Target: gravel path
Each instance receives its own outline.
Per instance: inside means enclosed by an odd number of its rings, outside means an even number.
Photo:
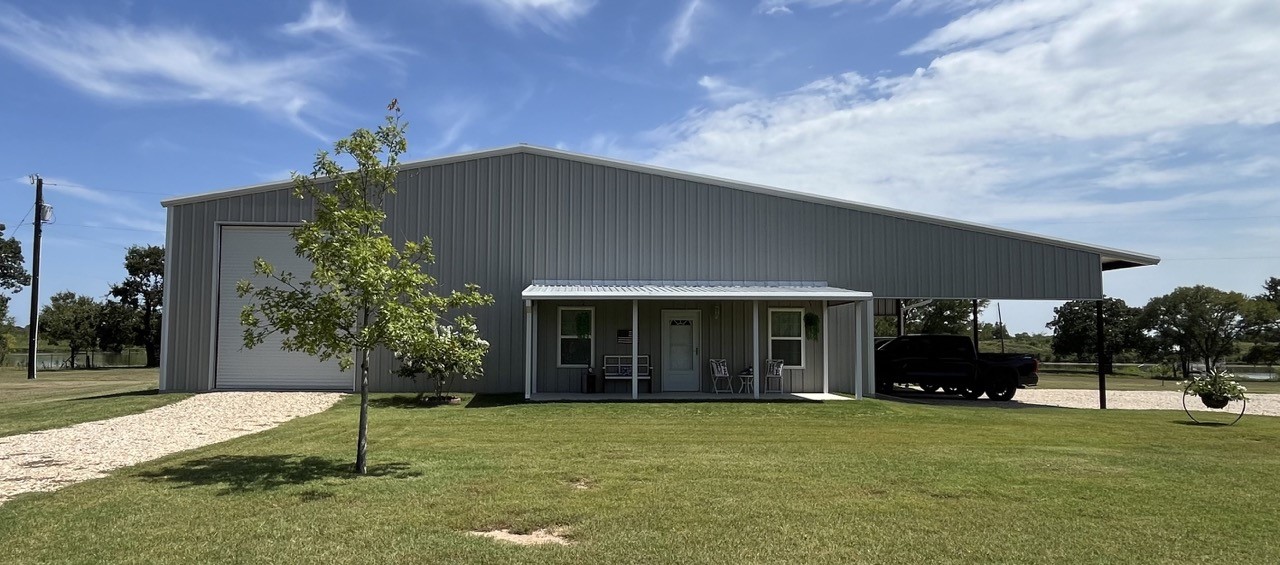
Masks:
[[[1006,402],[970,401],[951,396],[938,394],[925,394],[917,392],[897,393],[893,397],[909,402],[1008,409],[1028,408],[1049,406],[1084,409],[1098,409],[1099,398],[1097,390],[1073,389],[1047,389],[1033,388],[1019,390],[1012,401]],[[1143,410],[1183,410],[1181,391],[1170,390],[1166,391],[1107,391],[1108,409]],[[1280,416],[1280,394],[1249,394],[1246,416]],[[1205,408],[1197,398],[1187,398],[1187,406],[1194,411],[1239,413],[1240,407],[1238,403],[1231,403],[1222,411]]]
[[[1181,391],[1107,391],[1108,409],[1151,410],[1183,410]],[[1053,406],[1073,408],[1098,408],[1098,392],[1091,390],[1048,389],[1027,389],[1017,391],[1014,400],[1024,404]],[[1249,394],[1246,415],[1280,416],[1280,394]],[[1204,407],[1198,398],[1188,397],[1186,406],[1194,411],[1239,413],[1240,407],[1236,402],[1221,410],[1214,410]]]
[[[141,413],[54,429],[0,438],[0,504],[23,492],[52,491],[67,485],[104,476],[115,469],[269,429],[291,419],[321,412],[335,404],[343,395],[335,393],[257,392],[222,392],[199,394],[175,403]]]

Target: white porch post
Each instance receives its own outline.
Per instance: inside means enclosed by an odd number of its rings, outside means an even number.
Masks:
[[[874,327],[875,311],[875,303],[873,298],[866,301],[866,312],[864,322],[864,330],[862,338],[863,349],[866,353],[864,360],[864,374],[866,382],[874,389],[875,383],[875,331]],[[858,398],[861,398],[861,394],[858,394]]]
[[[862,333],[866,330],[862,318],[866,313],[868,301],[855,302],[854,328],[855,344],[854,383],[855,399],[862,399],[864,396],[863,390],[864,374],[864,359],[866,355]]]
[[[760,349],[759,338],[760,336],[759,303],[758,299],[752,302],[753,310],[753,356],[752,365],[753,387],[753,394],[755,399],[759,399],[760,395]]]
[[[631,346],[631,363],[632,399],[638,399],[638,300],[633,299],[632,304]]]
[[[822,357],[823,365],[823,394],[829,394],[829,376],[831,371],[829,358],[829,318],[830,312],[828,302],[824,300],[822,304],[822,331],[823,339],[822,343],[823,351]]]
[[[539,367],[539,357],[538,352],[539,348],[538,335],[539,319],[537,301],[531,301],[532,313],[532,328],[531,332],[532,348],[531,360],[532,364],[531,383],[531,391],[534,395],[538,393]]]
[[[530,401],[532,394],[532,370],[533,340],[532,336],[533,328],[532,300],[525,300],[524,306],[525,320],[525,366],[524,377],[525,381],[524,385],[525,399]]]

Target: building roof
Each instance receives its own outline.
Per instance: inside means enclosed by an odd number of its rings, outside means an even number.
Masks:
[[[492,157],[523,153],[562,159],[678,179],[824,205],[831,206],[965,230],[995,235],[1094,253],[1100,256],[1103,270],[1154,265],[1160,263],[1160,257],[982,224],[785,189],[608,158],[525,144],[507,146],[401,163],[400,171]],[[162,200],[161,205],[168,207],[281,189],[291,187],[293,182],[285,180],[182,196]]]
[[[528,300],[560,299],[627,300],[698,299],[741,300],[825,300],[835,302],[846,302],[871,299],[872,293],[828,286],[824,283],[755,281],[728,282],[724,281],[535,281],[522,292],[522,298]]]

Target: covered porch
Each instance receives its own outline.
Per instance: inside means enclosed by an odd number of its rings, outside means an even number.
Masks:
[[[525,315],[525,398],[529,400],[681,400],[786,399],[804,401],[845,399],[832,392],[845,392],[857,398],[873,387],[873,310],[871,293],[834,287],[818,282],[663,283],[643,282],[534,281],[522,293]],[[769,372],[769,359],[776,359],[773,372]]]
[[[751,393],[675,392],[658,392],[647,394],[641,394],[638,399],[627,393],[550,393],[544,392],[533,394],[530,400],[538,402],[623,402],[634,400],[656,402],[675,402],[688,401],[695,402],[718,401],[743,401],[766,400],[784,402],[821,402],[854,400],[852,396],[830,393],[793,393],[767,394],[761,398]]]

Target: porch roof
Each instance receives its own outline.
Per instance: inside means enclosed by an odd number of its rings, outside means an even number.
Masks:
[[[825,283],[812,282],[780,282],[758,281],[722,282],[624,281],[534,281],[522,293],[522,298],[529,300],[568,299],[627,300],[689,300],[708,299],[731,300],[823,300],[840,303],[872,299],[872,293],[829,286]]]

